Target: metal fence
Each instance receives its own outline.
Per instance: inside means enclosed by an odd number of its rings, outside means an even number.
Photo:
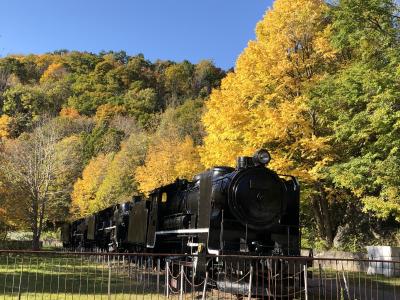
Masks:
[[[8,251],[0,251],[0,299],[138,299],[145,300],[165,298],[171,298],[179,300],[190,299],[296,299],[400,299],[400,261],[339,259],[328,259],[301,257],[257,257],[225,255],[211,256],[111,253],[44,252]]]

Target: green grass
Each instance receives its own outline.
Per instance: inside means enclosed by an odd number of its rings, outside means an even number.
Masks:
[[[143,260],[139,266],[132,261],[123,260],[116,258],[108,261],[106,257],[70,256],[47,253],[39,255],[0,255],[0,300],[16,299],[111,299],[156,300],[165,298],[165,281],[164,272],[159,272],[159,288],[157,292],[157,281],[156,262],[152,262],[151,267],[144,268]],[[382,275],[368,275],[364,272],[349,272],[337,271],[326,268],[322,274],[323,280],[319,280],[319,268],[312,270],[314,276],[309,281],[309,287],[310,295],[316,295],[315,299],[322,295],[336,295],[339,291],[343,292],[344,286],[343,272],[352,296],[358,299],[365,299],[382,291],[388,300],[394,294],[400,293],[400,278],[389,278]],[[230,299],[233,295],[229,294],[225,295],[217,291],[208,290],[207,295],[208,299]],[[201,289],[193,294],[185,292],[184,298],[193,300],[201,296]],[[174,299],[179,298],[175,294]]]
[[[334,270],[325,268],[320,277],[319,269],[313,269],[313,278],[309,280],[309,294],[315,299],[329,299],[332,297],[335,299],[342,299],[340,295],[349,293],[351,299],[395,299],[400,293],[400,277],[387,277],[383,275],[369,275],[364,271],[357,272],[353,271]]]
[[[380,286],[378,285],[385,286],[395,286],[400,287],[400,277],[398,276],[388,277],[381,274],[368,275],[366,271],[354,272],[356,271],[348,271],[328,269],[324,269],[322,275],[322,279],[331,280],[339,280],[344,281],[343,274],[349,284],[358,285],[365,285],[369,286],[371,285]],[[319,270],[316,268],[312,269],[314,277],[318,279],[320,277]]]
[[[29,256],[0,256],[0,299],[34,299],[36,294],[36,299],[108,299],[108,289],[110,289],[111,299],[156,299],[163,296],[164,288],[164,279],[160,273],[160,281],[159,294],[157,294],[157,275],[153,269],[144,271],[133,264],[116,260],[109,262],[81,256],[67,257]]]

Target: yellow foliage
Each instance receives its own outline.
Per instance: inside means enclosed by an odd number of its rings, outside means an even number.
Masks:
[[[147,193],[156,188],[173,182],[178,178],[192,179],[193,176],[203,170],[203,167],[200,162],[200,156],[192,140],[188,135],[183,141],[174,135],[174,136],[158,138],[153,145],[150,146],[143,166],[137,168],[135,172],[135,178],[139,185],[139,190],[144,193]]]
[[[31,58],[32,59],[34,60],[36,65],[40,68],[43,69],[47,67],[52,64],[56,64],[60,62],[61,62],[62,59],[61,56],[49,54],[38,54],[40,55],[36,55]],[[22,59],[25,57],[28,59],[31,56],[23,56]]]
[[[70,107],[63,107],[60,112],[60,116],[63,117],[67,118],[74,119],[78,118],[80,115],[78,111],[74,108]]]
[[[239,155],[251,155],[257,148],[266,147],[272,151],[274,160],[273,164],[280,172],[295,172],[307,180],[312,180],[313,175],[310,171],[324,156],[328,150],[327,141],[319,135],[315,127],[315,113],[309,105],[307,90],[323,76],[326,66],[335,59],[335,52],[330,46],[329,39],[330,29],[324,24],[324,18],[327,7],[323,0],[275,0],[273,7],[256,26],[256,40],[250,42],[238,59],[234,73],[230,73],[223,81],[219,90],[214,90],[206,104],[207,111],[202,119],[207,132],[201,152],[201,162],[208,167],[221,164],[231,165]]]
[[[66,74],[66,70],[62,63],[51,63],[41,77],[40,80],[41,84],[42,83],[49,80],[54,79],[56,80],[61,78]]]
[[[104,178],[106,174],[109,165],[112,159],[112,154],[101,154],[91,160],[85,168],[82,174],[82,178],[78,179],[74,185],[74,188],[72,194],[72,206],[71,213],[76,216],[80,216],[80,217],[88,215],[102,209],[101,204],[96,203],[96,193]]]
[[[25,202],[28,196],[26,191],[22,191],[18,189],[6,174],[7,172],[6,168],[0,168],[0,206],[1,204],[0,213],[0,222],[8,225],[18,229],[23,228],[27,225],[28,219],[26,213],[27,212],[24,208]],[[7,143],[13,143],[15,140],[8,140]]]
[[[0,116],[0,139],[9,137],[9,126],[11,122],[12,118],[10,116],[3,114],[5,115]]]
[[[397,187],[390,187],[388,192],[384,197],[385,201],[382,201],[382,197],[367,196],[361,199],[364,205],[363,211],[368,212],[373,212],[379,218],[386,219],[391,216],[395,216],[396,221],[400,223],[400,200],[398,196],[400,191]]]
[[[108,103],[107,104],[101,105],[98,107],[96,113],[95,118],[97,122],[102,121],[107,121],[109,120],[116,115],[125,113],[126,111],[124,107],[119,105],[115,105]]]
[[[96,194],[96,201],[106,207],[124,201],[132,197],[133,194],[137,193],[137,184],[134,179],[134,172],[132,171],[142,164],[145,158],[148,142],[148,137],[146,133],[137,130],[132,133],[127,140],[124,141],[121,145],[121,150],[117,153],[115,155],[112,161],[107,169],[107,173],[103,181]]]

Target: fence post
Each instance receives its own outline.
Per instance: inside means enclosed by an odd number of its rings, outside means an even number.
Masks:
[[[205,300],[206,298],[206,290],[208,278],[208,272],[206,272],[206,276],[205,277],[203,291],[202,296],[202,300]]]
[[[248,296],[248,300],[251,300],[252,283],[253,275],[253,267],[254,266],[250,265],[250,272],[249,285]]]
[[[111,300],[111,267],[110,258],[108,255],[108,266],[109,270],[108,275],[108,299]]]
[[[157,294],[159,294],[160,277],[160,258],[158,258],[157,261]]]
[[[165,279],[166,277],[166,297],[169,298],[169,263],[167,260],[165,270],[166,274]]]
[[[321,295],[321,291],[322,289],[322,294],[325,294],[324,289],[325,291],[324,287],[324,284],[322,268],[321,263],[318,264],[319,270],[319,281],[318,292],[320,297]]]
[[[345,288],[346,292],[348,297],[350,298],[350,294],[349,289],[346,278],[345,273],[343,266],[343,263],[342,265],[342,272]]]
[[[185,266],[181,265],[180,272],[180,295],[179,299],[182,300],[183,300],[183,294],[184,278],[184,267]]]
[[[22,281],[23,267],[24,259],[22,256],[21,268],[19,280],[18,295],[18,299],[21,299],[21,285]]]
[[[308,284],[307,279],[308,281],[307,274],[307,267],[306,263],[303,267],[304,271],[304,280],[305,296],[305,300],[308,300]]]

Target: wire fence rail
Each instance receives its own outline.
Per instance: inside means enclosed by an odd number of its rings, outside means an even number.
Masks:
[[[0,299],[139,299],[143,300],[158,299],[248,299],[400,299],[400,260],[327,259],[321,258],[274,256],[270,257],[235,255],[205,256],[199,255],[120,253],[20,251],[0,250]]]

